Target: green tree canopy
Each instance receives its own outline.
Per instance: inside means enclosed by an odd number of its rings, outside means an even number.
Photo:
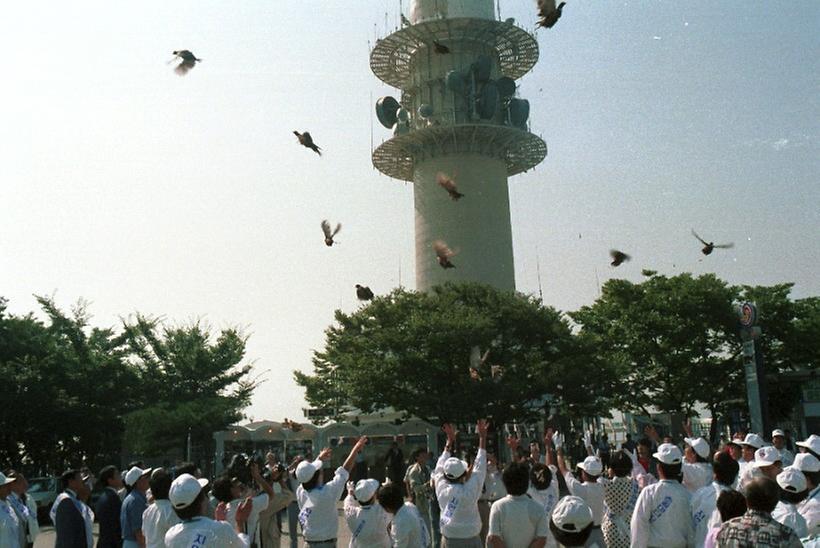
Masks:
[[[352,314],[336,312],[336,323],[327,329],[325,349],[314,353],[312,375],[295,371],[296,382],[306,388],[306,398],[312,405],[339,409],[349,404],[365,412],[389,407],[426,420],[472,422],[478,417],[489,416],[498,424],[527,418],[544,405],[543,397],[549,393],[562,405],[573,405],[578,394],[562,382],[562,375],[573,375],[582,352],[572,335],[567,321],[553,308],[544,306],[534,298],[477,284],[446,284],[426,293],[398,289],[389,294],[375,299]],[[477,368],[477,379],[470,375],[470,353],[473,346],[490,353],[485,363]],[[589,389],[582,399],[587,408],[607,409],[606,404],[589,396],[595,392]],[[492,365],[501,367],[493,377]]]

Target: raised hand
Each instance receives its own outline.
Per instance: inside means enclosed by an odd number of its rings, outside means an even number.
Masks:
[[[445,423],[442,425],[442,429],[445,433],[449,442],[454,443],[456,438],[457,431],[454,424],[450,423]]]
[[[219,502],[216,507],[214,512],[214,516],[215,520],[220,521],[227,521],[228,508],[226,502]]]
[[[486,419],[478,419],[476,426],[476,430],[480,437],[486,437],[488,432],[489,424]]]
[[[329,447],[325,447],[319,454],[317,458],[323,461],[329,461],[332,455],[332,449]]]

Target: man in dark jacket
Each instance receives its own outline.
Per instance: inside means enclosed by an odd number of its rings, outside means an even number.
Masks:
[[[103,468],[100,472],[100,482],[104,490],[96,505],[96,513],[99,524],[99,537],[96,548],[120,548],[122,543],[120,520],[120,515],[122,502],[117,491],[123,487],[121,474],[117,467],[110,465]]]
[[[63,473],[60,480],[64,490],[57,498],[50,513],[51,518],[55,526],[56,534],[55,548],[91,548],[94,513],[81,501],[89,496],[90,492],[83,479],[80,470],[72,469]]]

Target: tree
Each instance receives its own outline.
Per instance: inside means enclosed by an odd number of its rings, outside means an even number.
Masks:
[[[744,391],[738,357],[737,315],[733,305],[738,291],[712,275],[704,275],[696,278],[689,274],[682,274],[671,278],[648,271],[646,280],[637,284],[624,280],[609,280],[604,286],[601,297],[592,305],[583,307],[570,316],[581,326],[581,334],[591,339],[604,357],[616,367],[619,380],[615,401],[616,408],[648,415],[650,406],[665,412],[690,415],[698,402],[705,404],[716,418],[725,410],[727,403],[737,399]]]
[[[198,321],[189,326],[171,327],[163,325],[160,320],[137,315],[133,322],[124,322],[124,336],[130,352],[130,360],[138,372],[140,383],[138,395],[142,406],[126,415],[126,444],[132,451],[149,456],[158,455],[174,449],[184,449],[189,431],[193,442],[201,446],[210,447],[213,432],[224,428],[242,418],[242,411],[249,403],[253,392],[260,380],[249,378],[252,367],[250,363],[240,365],[245,355],[246,338],[235,329],[222,330],[214,341],[208,327]]]
[[[295,371],[296,382],[306,388],[306,399],[314,406],[335,408],[339,413],[349,406],[368,412],[388,407],[425,420],[466,423],[487,415],[497,424],[530,418],[543,406],[545,394],[552,393],[563,406],[575,403],[572,387],[561,385],[561,375],[572,371],[580,352],[572,336],[568,323],[555,309],[544,306],[534,298],[477,284],[445,284],[425,293],[398,289],[385,296],[378,297],[352,314],[336,311],[334,324],[327,329],[325,349],[314,353],[312,375]],[[473,346],[489,353],[487,360],[471,376],[470,355]],[[590,408],[595,401],[585,393]],[[493,376],[493,365],[500,367]]]

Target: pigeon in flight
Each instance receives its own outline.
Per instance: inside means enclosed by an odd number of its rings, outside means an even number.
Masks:
[[[334,243],[339,243],[334,241],[334,237],[341,229],[341,223],[337,223],[335,229],[331,231],[331,226],[328,220],[323,220],[321,223],[321,227],[325,237],[325,245],[329,247],[334,245]]]
[[[300,144],[312,150],[321,156],[321,149],[314,143],[310,133],[306,131],[300,134],[298,131],[292,131],[297,137]]]
[[[548,0],[538,0],[538,9],[539,20],[537,24],[538,26],[546,28],[552,28],[560,18],[562,14],[562,10],[566,2],[562,2],[554,9],[549,9],[552,7],[553,3]]]
[[[438,240],[433,243],[433,247],[437,256],[437,259],[440,266],[445,269],[451,268],[455,268],[455,265],[450,262],[450,258],[454,256],[456,253],[448,247],[446,243],[440,240]]]
[[[433,42],[434,48],[435,53],[440,54],[447,54],[451,53],[450,48],[445,45],[439,42],[434,40]]]
[[[714,249],[718,248],[721,249],[729,249],[733,247],[733,243],[715,245],[714,242],[707,242],[704,240],[692,229],[691,231],[693,236],[697,238],[704,246],[701,251],[704,255],[708,255],[712,253]]]
[[[358,299],[362,301],[372,300],[375,297],[372,291],[369,287],[360,285],[361,284],[356,284],[356,294]]]
[[[443,173],[439,172],[436,177],[439,185],[446,190],[450,197],[453,201],[457,201],[465,195],[459,192],[458,191],[457,185],[454,179],[448,176]]]
[[[181,76],[186,74],[195,66],[197,62],[201,62],[202,60],[198,58],[189,50],[178,50],[171,53],[175,56],[172,60],[179,58],[181,62],[174,69],[177,74]]]
[[[610,250],[610,255],[613,259],[610,264],[615,267],[619,266],[624,262],[631,260],[630,256],[618,250],[612,249],[614,250]]]

